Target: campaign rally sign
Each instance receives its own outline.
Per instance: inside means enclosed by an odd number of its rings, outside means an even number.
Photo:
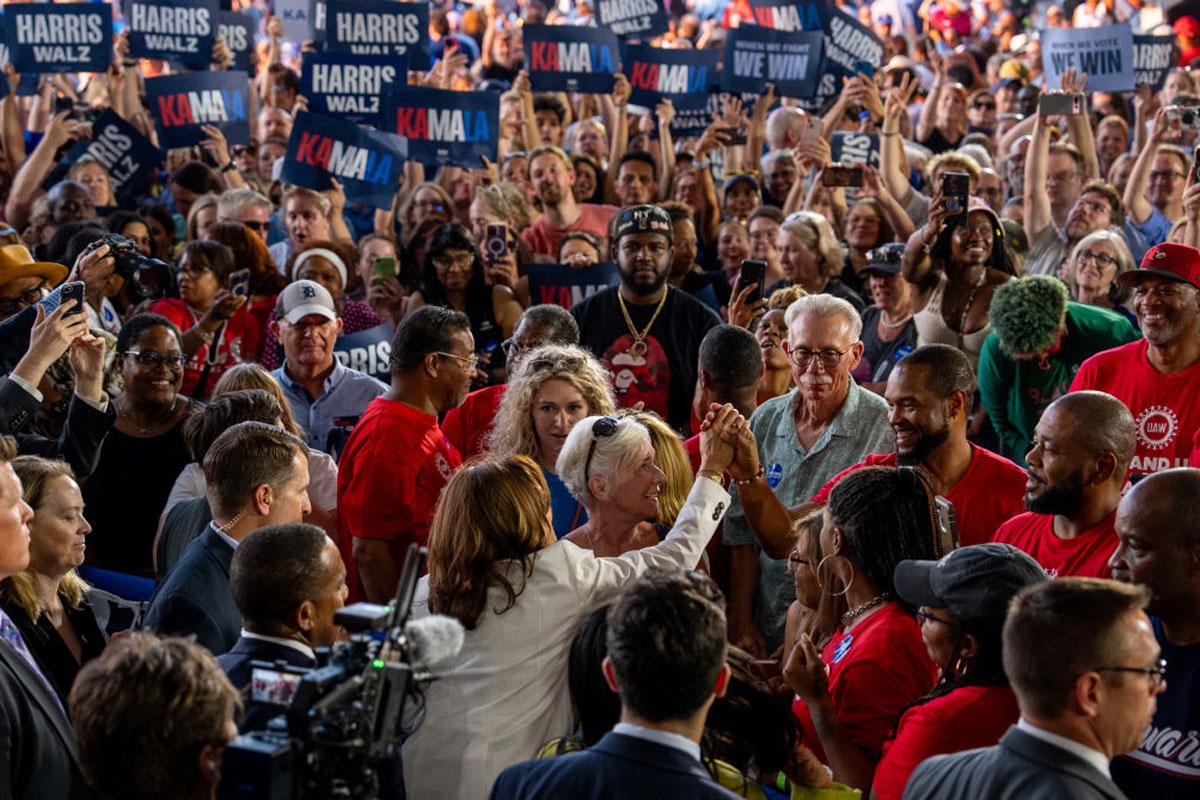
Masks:
[[[326,0],[308,0],[309,4],[309,14],[308,18],[311,30],[311,37],[316,45],[321,48],[324,48],[326,24],[325,21],[327,8]]]
[[[1121,92],[1134,90],[1135,86],[1132,31],[1128,24],[1090,28],[1047,28],[1040,34],[1044,79],[1044,85],[1058,87],[1064,70],[1072,68],[1087,74],[1087,91]]]
[[[856,165],[866,164],[877,168],[880,163],[880,140],[878,135],[857,132],[835,131],[831,139],[831,162],[838,163]]]
[[[554,264],[531,263],[527,267],[531,304],[555,304],[567,309],[600,291],[619,284],[620,276],[615,263],[599,263],[583,268]]]
[[[256,27],[254,19],[248,14],[226,11],[219,11],[217,16],[218,24],[218,31],[233,54],[234,58],[231,68],[254,75],[254,68],[251,57],[254,48]]]
[[[11,62],[21,75],[60,72],[105,72],[112,62],[112,7],[107,4],[59,5],[37,3],[17,3],[6,6],[3,16],[4,32]]]
[[[828,29],[829,13],[829,4],[823,0],[751,0],[750,4],[753,15],[753,23],[769,29],[785,31],[819,31]]]
[[[81,159],[96,161],[108,170],[110,182],[119,202],[135,201],[141,193],[154,168],[162,162],[162,152],[137,129],[110,109],[106,109],[93,121],[91,138],[79,140],[60,160],[62,175],[56,176],[51,185],[64,177],[70,166]]]
[[[795,32],[775,31],[757,26],[742,26],[727,32],[722,86],[727,90],[734,92],[761,92],[767,82],[775,83],[779,95],[797,98],[807,98],[815,94],[820,76],[824,36],[819,32]]]
[[[497,143],[499,136],[499,92],[477,91],[468,93],[429,88],[405,87],[394,90],[386,96],[383,129],[395,132],[407,140],[409,157],[427,165],[451,165],[477,170],[482,164],[482,156],[497,162]]]
[[[1174,36],[1169,34],[1159,36],[1149,35],[1133,35],[1133,58],[1135,85],[1145,84],[1157,90],[1162,88],[1167,74],[1176,62]]]
[[[709,122],[708,93],[718,82],[718,65],[719,53],[713,49],[667,49],[641,45],[626,45],[621,58],[632,89],[630,103],[652,109],[664,98],[673,102],[676,113],[671,125],[672,134],[681,137],[696,135],[704,130]]]
[[[429,5],[423,2],[392,2],[388,0],[330,0],[326,3],[325,28],[325,44],[328,51],[347,52],[360,55],[406,55],[410,69],[427,69],[430,63],[428,33]]]
[[[317,29],[312,14],[312,0],[273,0],[274,14],[280,18],[283,29],[284,38],[289,42],[301,43],[314,38],[314,34]]]
[[[884,51],[882,44],[872,31],[862,25],[852,16],[838,9],[832,9],[825,37],[824,61],[821,78],[816,95],[817,107],[823,106],[829,99],[841,93],[843,86],[842,78],[849,78],[864,70],[871,74],[882,68]]]
[[[390,208],[398,186],[407,154],[407,145],[404,139],[394,134],[365,128],[323,115],[301,111],[295,117],[285,157],[281,179],[285,182],[321,191],[330,187],[329,177],[336,178],[342,185],[347,198],[383,209]]]
[[[21,72],[17,88],[17,96],[29,96],[36,95],[40,79],[38,74],[34,72]],[[9,53],[9,48],[4,42],[0,40],[0,64],[12,63]],[[8,80],[0,80],[0,98],[6,97],[9,93]],[[0,20],[3,20],[3,11],[0,9]]]
[[[301,94],[308,99],[308,109],[314,112],[338,117],[354,123],[364,123],[378,126],[381,119],[382,99],[386,93],[407,84],[407,68],[405,58],[398,56],[365,56],[348,53],[310,53],[305,55],[301,77]]]
[[[218,30],[217,13],[219,0],[129,0],[124,10],[129,32],[130,56],[136,58],[163,59],[200,67],[208,67]]]
[[[534,92],[566,91],[590,94],[606,94],[612,91],[615,73],[621,71],[619,44],[616,34],[605,28],[534,25],[527,25],[522,28],[526,69]]]
[[[394,331],[392,323],[386,323],[350,334],[341,334],[334,343],[334,355],[343,366],[368,374],[385,383],[390,383],[390,364],[391,342]]]
[[[596,21],[600,27],[608,28],[621,37],[630,36],[648,38],[667,32],[669,27],[667,15],[662,0],[597,0],[595,7]]]
[[[247,73],[239,71],[199,71],[191,73],[145,79],[147,99],[159,134],[160,145],[165,149],[193,146],[207,138],[201,128],[205,125],[212,125],[220,128],[230,144],[250,144],[249,120],[249,79]]]

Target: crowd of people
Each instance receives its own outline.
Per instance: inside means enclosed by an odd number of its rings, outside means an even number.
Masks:
[[[596,26],[592,2],[429,3],[431,69],[410,71],[409,84],[499,97],[494,153],[473,167],[407,161],[389,208],[380,209],[336,179],[320,191],[282,180],[293,124],[309,107],[300,79],[320,42],[288,40],[284,20],[264,0],[230,1],[253,25],[248,144],[211,125],[201,146],[169,149],[136,187],[116,165],[80,152],[97,113],[114,113],[157,147],[162,133],[146,106],[145,81],[188,69],[137,55],[119,31],[107,72],[24,75],[5,64],[0,131],[0,795],[22,799],[214,797],[235,735],[264,730],[277,711],[251,701],[254,661],[316,668],[348,636],[333,618],[347,603],[393,601],[411,544],[428,549],[412,615],[448,615],[465,629],[463,646],[421,691],[421,723],[396,742],[398,772],[381,794],[414,798],[1191,798],[1200,768],[1200,367],[1200,129],[1179,121],[1200,107],[1200,23],[1154,0],[1050,2],[835,0],[822,13],[849,16],[883,51],[879,65],[861,61],[821,109],[766,84],[758,96],[715,95],[702,133],[674,136],[674,105],[637,106],[621,73],[609,93],[535,92],[521,46],[525,26]],[[1161,85],[1101,93],[1075,68],[1047,81],[1038,30],[1112,26],[1176,39]],[[716,49],[775,2],[672,0],[650,44],[665,49]],[[864,163],[834,161],[851,134],[873,142]],[[581,277],[562,291],[544,291],[543,264]],[[231,44],[217,37],[210,69],[233,69]]]

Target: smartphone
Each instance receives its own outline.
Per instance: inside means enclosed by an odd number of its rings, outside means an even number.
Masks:
[[[935,501],[937,521],[938,555],[945,555],[959,547],[959,536],[956,512],[952,502],[939,495],[935,497]]]
[[[509,253],[508,244],[508,226],[504,223],[491,223],[486,226],[485,243],[485,250],[488,260],[493,263],[506,259]]]
[[[953,172],[943,172],[942,176],[941,191],[950,216],[947,220],[947,224],[962,224],[966,219],[969,197],[969,183],[970,177],[967,173]]]
[[[229,277],[229,283],[231,291],[237,296],[249,299],[251,274],[250,269],[244,269],[232,273]]]
[[[80,122],[92,124],[98,115],[97,111],[89,106],[83,105],[76,105],[73,109],[71,117]]]
[[[864,183],[864,172],[861,165],[833,164],[825,167],[822,173],[822,185],[826,187],[862,187]]]
[[[742,261],[738,279],[738,285],[734,290],[736,294],[750,284],[757,284],[755,289],[747,296],[747,304],[758,303],[763,297],[765,272],[768,265],[766,261],[746,259]]]
[[[378,278],[383,279],[395,277],[397,274],[397,263],[395,257],[377,257],[372,260],[372,272],[373,278]]]
[[[66,304],[73,299],[78,302],[70,311],[66,312],[67,316],[84,313],[84,292],[85,286],[82,281],[75,281],[64,285],[61,290],[61,304]]]
[[[800,136],[800,141],[809,143],[814,142],[821,138],[823,133],[823,124],[820,118],[812,114],[806,114],[804,120],[805,126]]]
[[[1054,92],[1040,95],[1038,103],[1038,114],[1043,117],[1050,116],[1077,116],[1082,114],[1084,110],[1083,95],[1075,93]]]
[[[853,65],[853,69],[856,74],[862,74],[869,78],[874,78],[875,72],[875,67],[871,62],[864,59],[856,59]]]

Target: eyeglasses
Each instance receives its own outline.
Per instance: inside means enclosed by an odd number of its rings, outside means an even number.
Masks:
[[[0,298],[0,313],[13,314],[41,300],[44,296],[46,282],[43,281],[36,286],[26,290],[13,297]]]
[[[1186,173],[1170,170],[1165,171],[1156,171],[1149,174],[1150,181],[1172,181],[1186,177]]]
[[[527,349],[519,343],[513,337],[505,340],[501,343],[501,347],[507,358],[510,361]]]
[[[165,364],[172,368],[182,367],[186,360],[185,356],[181,353],[177,352],[162,354],[152,351],[128,350],[122,354],[133,357],[138,365],[142,367],[156,368]]]
[[[1080,262],[1087,261],[1091,261],[1105,267],[1119,265],[1119,260],[1107,254],[1093,251],[1081,251],[1075,259]]]
[[[919,625],[923,625],[926,621],[938,623],[950,628],[957,627],[955,623],[928,613],[924,608],[917,610],[914,615]]]
[[[242,221],[242,224],[248,228],[256,232],[261,232],[268,229],[271,223],[254,220],[250,220],[248,221]]]
[[[853,349],[853,344],[840,351],[833,348],[828,348],[816,351],[801,347],[789,351],[789,357],[795,365],[801,368],[807,368],[815,358],[819,357],[820,363],[827,371],[836,368],[846,353]]]
[[[1116,672],[1125,672],[1140,673],[1148,676],[1150,680],[1152,687],[1156,689],[1160,688],[1165,682],[1167,670],[1167,661],[1161,658],[1156,661],[1155,666],[1146,668],[1126,667],[1103,667],[1095,668],[1095,672],[1103,672],[1107,671]]]
[[[990,110],[995,110],[997,107],[995,103],[981,101],[977,101],[972,104],[972,108]]]
[[[444,356],[459,362],[467,362],[467,371],[473,371],[479,363],[479,356],[473,353],[469,356],[463,356],[441,351],[435,351],[434,355]]]
[[[808,566],[812,563],[808,560],[803,558],[797,554],[793,553],[788,556],[787,565],[788,572],[795,573],[801,565]]]
[[[473,257],[471,253],[462,253],[458,255],[443,255],[432,258],[434,266],[441,269],[449,269],[453,267],[468,268],[472,265]]]
[[[612,436],[616,433],[619,426],[619,420],[609,416],[601,416],[592,424],[592,439],[585,462],[584,477],[584,485],[587,486],[590,476],[590,467],[599,439]]]
[[[236,157],[248,154],[253,155],[256,153],[255,149],[244,145],[234,145],[231,150],[231,154]]]

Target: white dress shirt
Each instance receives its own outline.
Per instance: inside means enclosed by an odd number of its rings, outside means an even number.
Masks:
[[[1109,760],[1107,756],[1075,740],[1038,728],[1021,717],[1016,725],[1018,729],[1032,736],[1062,749],[1078,757],[1097,770],[1106,778],[1111,779]]]
[[[641,739],[677,749],[687,754],[699,762],[701,757],[701,751],[698,743],[679,734],[655,729],[624,722],[619,722],[614,727],[612,732]]]

